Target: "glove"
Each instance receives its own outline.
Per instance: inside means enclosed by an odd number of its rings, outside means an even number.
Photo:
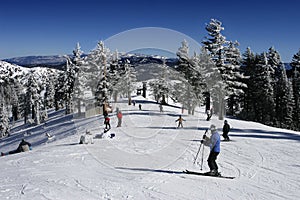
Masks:
[[[203,139],[207,138],[206,137],[206,135],[203,135]]]
[[[201,144],[205,143],[204,142],[204,140],[201,140]]]

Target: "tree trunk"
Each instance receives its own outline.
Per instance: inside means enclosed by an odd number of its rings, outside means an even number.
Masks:
[[[35,113],[35,122],[38,126],[40,123],[40,112],[39,103],[35,103],[36,112]]]
[[[78,98],[77,103],[78,114],[80,115],[81,113],[81,102],[80,98]]]
[[[221,92],[219,94],[219,120],[224,120],[225,107],[224,104],[224,98]]]
[[[131,95],[129,91],[128,92],[127,96],[128,94],[128,105],[131,105],[132,101],[131,99]]]
[[[35,119],[35,107],[36,106],[32,105],[32,115],[31,119]]]

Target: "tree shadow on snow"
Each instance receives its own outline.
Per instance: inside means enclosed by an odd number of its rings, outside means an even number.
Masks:
[[[242,137],[249,138],[268,139],[277,139],[292,140],[299,141],[300,143],[300,135],[293,133],[284,132],[276,131],[270,131],[258,129],[237,129],[235,128],[230,131],[230,136],[231,137]]]
[[[203,131],[203,135],[204,133],[204,131],[207,130],[207,127],[197,127],[193,126],[181,128],[182,127],[177,128],[177,123],[176,126],[175,124],[173,128],[173,126],[163,127],[155,126],[151,127],[147,127],[147,128],[154,129],[171,129],[186,130],[196,130]]]

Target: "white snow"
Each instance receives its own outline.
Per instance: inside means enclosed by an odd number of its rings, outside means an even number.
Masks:
[[[217,160],[221,174],[229,176],[236,176],[234,180],[183,174],[182,170],[186,169],[200,171],[202,150],[199,155],[198,163],[194,165],[193,161],[199,147],[200,141],[205,130],[212,123],[216,124],[221,132],[223,121],[217,120],[217,116],[213,116],[210,122],[205,121],[206,117],[202,109],[197,112],[195,116],[189,115],[185,112],[182,116],[185,120],[183,129],[176,129],[175,121],[181,113],[181,108],[164,106],[163,113],[159,113],[159,105],[152,101],[135,96],[136,106],[128,106],[125,100],[112,106],[121,108],[123,115],[123,122],[122,127],[116,128],[117,122],[116,113],[110,114],[112,128],[111,132],[117,135],[112,139],[94,139],[94,144],[78,145],[80,136],[88,130],[95,136],[103,131],[103,116],[97,116],[86,119],[72,119],[72,115],[65,116],[63,111],[56,112],[50,111],[48,123],[37,126],[28,126],[22,125],[22,121],[15,123],[11,137],[0,139],[0,151],[5,152],[15,149],[22,138],[32,143],[33,149],[29,152],[22,153],[0,157],[0,199],[28,199],[32,200],[53,199],[92,199],[159,199],[163,200],[236,199],[286,199],[295,200],[300,198],[300,150],[300,133],[292,131],[269,127],[261,124],[233,119],[227,119],[232,127],[230,135],[232,142],[221,142],[221,152]],[[210,150],[205,147],[204,152],[203,172],[208,170],[206,159]],[[53,140],[48,140],[46,133],[55,136]],[[142,111],[138,107],[138,103],[142,103]]]

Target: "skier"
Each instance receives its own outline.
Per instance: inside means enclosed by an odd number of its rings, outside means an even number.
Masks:
[[[87,143],[93,144],[94,142],[92,134],[89,130],[86,130],[86,131],[85,135],[81,135],[80,139],[79,144],[89,144]]]
[[[230,139],[228,135],[228,134],[230,130],[230,126],[227,121],[227,120],[224,121],[223,132],[223,136],[225,141],[229,141]]]
[[[31,144],[23,139],[22,140],[19,144],[17,149],[15,150],[9,151],[9,154],[13,154],[23,152],[29,151],[31,148]]]
[[[159,108],[160,108],[160,112],[163,112],[163,108],[162,103],[160,103]]]
[[[210,127],[211,133],[212,134],[211,137],[204,135],[203,140],[201,140],[201,144],[202,142],[205,146],[209,146],[210,148],[210,152],[207,162],[208,160],[208,165],[210,169],[210,171],[206,174],[213,176],[218,176],[220,175],[218,171],[218,166],[216,162],[217,156],[219,155],[220,151],[220,137],[219,133],[218,133],[215,125],[213,123]]]
[[[106,130],[110,130],[111,126],[110,123],[110,119],[108,115],[105,117],[105,121],[104,119],[105,128]]]
[[[187,120],[184,120],[181,116],[180,114],[179,117],[175,122],[179,121],[178,122],[178,127],[176,128],[179,128],[181,126],[183,129],[183,125],[182,122]]]
[[[139,110],[142,110],[142,106],[143,105],[139,104]]]
[[[208,110],[206,111],[207,117],[207,119],[205,120],[209,121],[210,121],[210,120],[212,116],[212,109]]]
[[[120,111],[118,111],[117,116],[118,120],[118,124],[117,127],[121,127],[122,121],[122,112]]]

